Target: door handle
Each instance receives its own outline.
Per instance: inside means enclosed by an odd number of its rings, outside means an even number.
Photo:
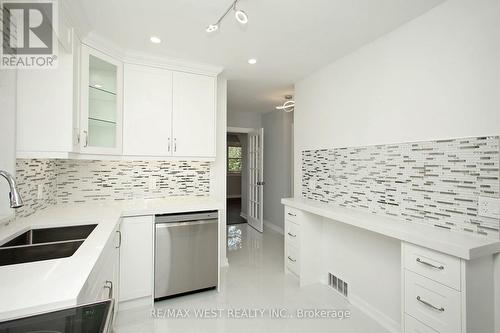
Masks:
[[[84,147],[88,147],[88,133],[85,129],[83,132],[85,136],[85,140]]]
[[[115,248],[119,248],[121,247],[122,239],[122,235],[120,230],[117,230],[116,233],[117,233],[119,238],[118,240],[118,244],[119,245],[115,246]]]

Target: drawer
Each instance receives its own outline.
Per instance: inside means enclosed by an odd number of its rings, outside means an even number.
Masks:
[[[292,223],[288,221],[286,221],[286,230],[285,237],[286,235],[287,244],[296,247],[298,250],[300,247],[300,226],[294,223]]]
[[[300,223],[302,216],[303,212],[297,209],[291,207],[285,206],[285,220],[287,220],[295,223],[300,225]]]
[[[406,314],[405,317],[405,328],[404,333],[439,333],[438,331],[434,330],[427,326],[423,324],[414,318]]]
[[[285,259],[286,261],[286,266],[290,271],[299,276],[300,274],[300,264],[299,251],[298,249],[294,247],[289,245],[288,247],[287,245],[287,254]]]
[[[460,291],[461,289],[461,262],[459,258],[451,256],[407,243],[404,243],[404,267],[407,269]]]
[[[461,293],[456,290],[406,270],[405,273],[405,312],[422,323],[441,333],[461,333]]]

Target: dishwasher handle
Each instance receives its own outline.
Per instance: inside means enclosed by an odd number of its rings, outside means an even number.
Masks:
[[[172,223],[168,222],[160,223],[156,223],[156,229],[168,228],[172,227],[187,226],[200,225],[216,223],[219,221],[216,219],[212,219],[208,220],[188,221]]]

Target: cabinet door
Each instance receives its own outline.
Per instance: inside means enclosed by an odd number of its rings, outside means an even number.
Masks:
[[[124,116],[123,139],[123,151],[124,155],[166,156],[171,155],[172,144],[171,140],[172,118],[172,72],[168,70],[138,65],[126,64],[124,67]]]
[[[82,144],[81,151],[84,153],[99,154],[121,154],[122,142],[122,101],[123,69],[122,63],[111,57],[87,46],[83,45],[82,49],[81,64],[82,68],[81,75],[81,110]]]
[[[120,301],[124,301],[136,299],[149,296],[152,296],[153,272],[153,216],[143,216],[139,217],[123,218],[121,226],[120,269],[120,289],[119,297]]]
[[[196,157],[215,157],[216,127],[216,78],[200,75],[179,72],[175,72],[173,78],[173,156]]]

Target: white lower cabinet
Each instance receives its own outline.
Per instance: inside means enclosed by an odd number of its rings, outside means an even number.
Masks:
[[[408,315],[405,315],[405,326],[404,328],[406,333],[436,333],[438,332],[425,325],[420,322],[414,318]]]
[[[294,274],[300,277],[300,225],[296,223],[300,220],[295,220],[296,222],[285,219],[285,270]]]
[[[103,300],[112,299],[118,300],[119,296],[119,235],[118,230],[119,226],[117,226],[112,235],[106,244],[99,258],[80,293],[77,300],[79,304],[85,304]],[[115,303],[114,311],[117,312],[118,308],[118,304]]]
[[[138,217],[127,217],[122,219],[121,228],[120,275],[120,302],[129,301],[152,296],[153,286],[153,236],[154,238],[153,228],[154,216],[140,216]]]
[[[431,327],[437,331],[443,333],[454,333],[461,332],[461,293],[458,291],[410,271],[405,271],[405,309],[406,313]]]

